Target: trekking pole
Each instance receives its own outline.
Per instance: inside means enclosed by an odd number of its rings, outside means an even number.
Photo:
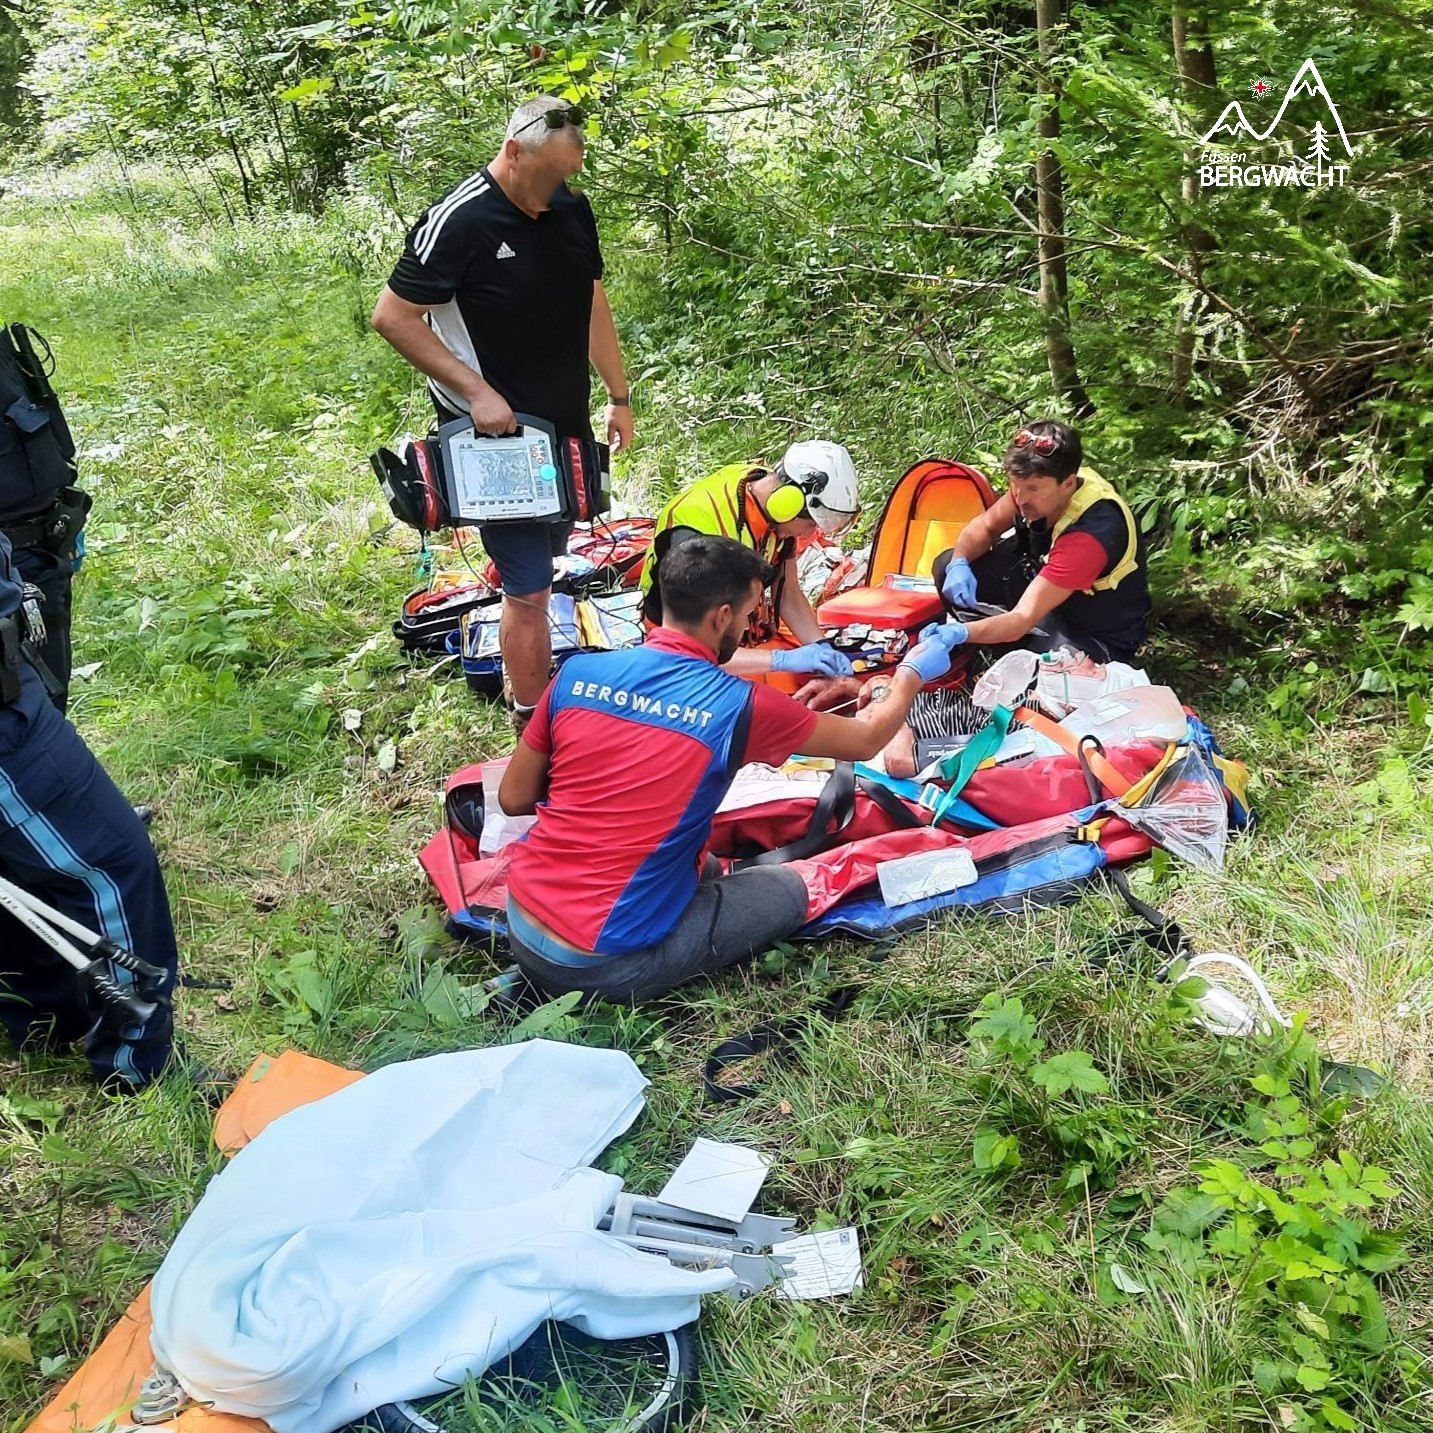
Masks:
[[[160,993],[166,971],[135,955],[60,912],[6,878],[0,876],[0,905],[76,970],[81,982],[101,999],[123,1010],[141,1024],[147,1023],[166,998]],[[123,968],[136,978],[132,986],[123,985],[113,972],[113,967]]]

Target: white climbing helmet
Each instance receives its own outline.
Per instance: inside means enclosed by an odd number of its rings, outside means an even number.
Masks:
[[[808,440],[794,443],[787,450],[777,468],[782,476],[805,494],[807,512],[828,538],[835,539],[850,527],[860,512],[857,476],[852,458],[844,446],[825,440]]]

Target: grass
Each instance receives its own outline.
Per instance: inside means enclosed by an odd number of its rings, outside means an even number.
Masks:
[[[169,179],[141,174],[125,192],[75,170],[9,191],[0,225],[0,311],[48,332],[96,506],[77,596],[75,721],[128,794],[159,806],[156,836],[190,973],[229,987],[183,991],[179,1019],[196,1055],[232,1071],[287,1044],[358,1067],[507,1038],[514,1018],[477,997],[491,963],[444,937],[412,855],[438,822],[441,781],[457,765],[504,749],[506,722],[445,673],[404,663],[385,630],[415,576],[413,542],[389,529],[365,460],[370,447],[425,416],[416,383],[364,321],[399,234],[359,198],[319,219],[269,217],[238,229],[204,227]],[[563,1037],[630,1051],[653,1081],[647,1114],[605,1158],[634,1188],[653,1189],[697,1133],[752,1143],[775,1157],[764,1205],[815,1225],[858,1224],[866,1251],[866,1288],[833,1304],[710,1305],[704,1428],[1086,1430],[1174,1433],[1290,1426],[1321,1401],[1258,1374],[1294,1348],[1285,1313],[1191,1245],[1183,1264],[1147,1243],[1160,1209],[1214,1157],[1262,1169],[1254,1075],[1291,1068],[1292,1051],[1203,1035],[1138,946],[1119,942],[1121,911],[1095,893],[1076,907],[1004,920],[969,919],[905,938],[881,961],[849,942],[798,948],[638,1012],[598,1011],[562,1022]],[[1356,698],[1323,673],[1304,713],[1263,700],[1269,669],[1166,633],[1151,660],[1254,768],[1262,825],[1216,876],[1153,862],[1136,879],[1204,948],[1241,952],[1263,971],[1283,1008],[1305,1010],[1322,1052],[1386,1072],[1389,1091],[1361,1104],[1304,1097],[1317,1148],[1383,1166],[1402,1192],[1359,1214],[1366,1227],[1397,1231],[1407,1257],[1377,1277],[1391,1331],[1380,1349],[1334,1338],[1337,1410],[1369,1430],[1417,1430],[1433,1421],[1428,1361],[1433,1217],[1428,738],[1388,697]],[[75,1057],[5,1058],[0,1106],[0,1426],[21,1429],[152,1272],[215,1168],[204,1107],[173,1084],[124,1101],[91,1090]],[[706,391],[693,363],[672,403],[637,409],[642,441],[620,476],[634,502],[770,436],[754,426],[693,425]],[[840,1022],[816,1020],[791,1061],[769,1063],[752,1101],[704,1105],[697,1075],[719,1039],[805,1008],[847,982],[862,993]],[[1047,1056],[1086,1051],[1105,1089],[1053,1097],[974,1029],[987,999],[1019,1002]],[[628,356],[635,372],[659,365],[658,261],[647,253],[612,278],[618,309],[644,315]],[[972,1155],[982,1131],[1017,1141],[1019,1166],[982,1170]],[[894,441],[874,423],[852,437],[870,455]],[[889,453],[889,479],[914,453]]]

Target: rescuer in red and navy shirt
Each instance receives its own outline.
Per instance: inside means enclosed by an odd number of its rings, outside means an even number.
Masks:
[[[949,670],[950,646],[939,638],[914,646],[892,676],[887,698],[850,718],[814,712],[773,688],[734,677],[720,666],[735,652],[772,573],[754,552],[731,538],[701,535],[672,548],[659,567],[663,621],[637,650],[577,655],[564,664],[545,692],[502,777],[498,800],[507,815],[537,814],[537,825],[512,849],[508,912],[512,953],[529,978],[551,994],[578,990],[622,1003],[654,998],[684,981],[759,953],[800,927],[807,918],[807,890],[799,876],[780,866],[754,867],[715,880],[701,879],[713,818],[739,767],[750,761],[778,765],[794,752],[845,760],[869,760],[899,728],[917,691]]]
[[[949,608],[958,615],[979,601],[1008,608],[1007,613],[954,625],[971,644],[1021,643],[1038,626],[1048,635],[1042,646],[1072,645],[1098,661],[1132,661],[1145,637],[1150,606],[1144,538],[1132,511],[1113,487],[1084,462],[1080,435],[1072,428],[1050,419],[1029,423],[1015,434],[1003,459],[1009,490],[963,529],[954,547],[936,559],[933,575]]]

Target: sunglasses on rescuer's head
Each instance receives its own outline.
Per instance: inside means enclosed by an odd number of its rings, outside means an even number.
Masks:
[[[1027,429],[1022,429],[1011,439],[1011,446],[1018,449],[1031,447],[1037,456],[1046,457],[1054,453],[1061,445],[1059,437],[1051,434],[1035,434]]]
[[[581,131],[585,124],[585,116],[581,110],[574,106],[548,109],[536,118],[521,126],[515,133],[520,133],[541,123],[548,130],[558,130],[568,125]]]

